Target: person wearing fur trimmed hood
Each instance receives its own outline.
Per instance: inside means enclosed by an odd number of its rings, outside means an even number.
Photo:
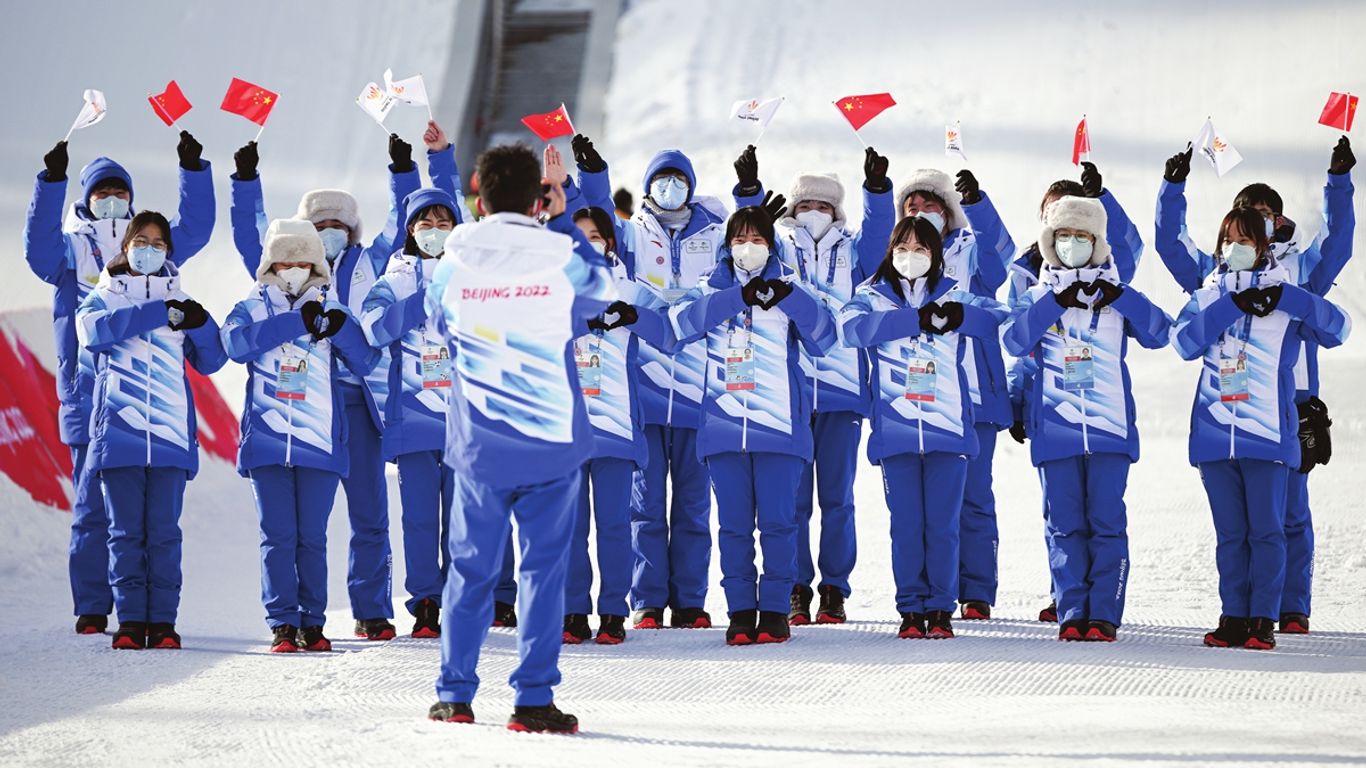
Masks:
[[[452,352],[428,318],[425,306],[425,287],[430,281],[444,251],[446,237],[458,222],[458,209],[454,198],[442,189],[424,188],[407,195],[402,204],[404,215],[402,248],[391,256],[385,271],[365,297],[360,323],[370,346],[387,352],[388,363],[382,449],[384,459],[398,466],[406,574],[405,587],[410,596],[404,605],[415,620],[412,635],[419,638],[440,637],[440,602],[448,557],[442,554],[454,491],[453,471],[442,462],[450,391]]]
[[[1113,641],[1122,619],[1125,589],[1130,568],[1124,495],[1129,468],[1140,457],[1134,405],[1126,359],[1129,338],[1152,350],[1167,345],[1172,319],[1121,278],[1105,237],[1107,216],[1102,202],[1084,197],[1063,197],[1047,207],[1038,243],[1044,262],[1037,284],[1021,297],[1002,338],[1009,353],[1035,360],[1028,415],[1032,462],[1039,468],[1044,493],[1046,525],[1061,640]]]
[[[635,560],[631,593],[634,628],[661,628],[665,607],[671,608],[670,626],[684,628],[710,628],[712,619],[704,609],[711,558],[711,484],[705,463],[698,459],[697,446],[707,357],[705,344],[700,341],[668,350],[649,343],[640,346],[639,392],[642,400],[648,457],[642,505],[632,523]],[[616,237],[621,254],[631,254],[637,279],[671,304],[703,283],[716,265],[723,246],[727,211],[718,199],[698,193],[698,181],[690,158],[677,148],[658,151],[648,164],[641,183],[646,192],[632,219],[617,222]],[[607,210],[613,207],[608,166],[587,136],[577,135],[572,142],[585,204]]]
[[[953,638],[952,617],[960,592],[960,517],[969,462],[979,450],[979,432],[974,429],[967,368],[968,339],[996,338],[999,324],[1008,315],[1005,307],[991,299],[972,294],[946,275],[940,224],[922,215],[903,218],[893,230],[887,250],[873,277],[856,289],[854,298],[839,311],[839,323],[845,341],[869,353],[873,391],[872,430],[867,449],[868,460],[882,468],[886,500],[891,518],[892,561],[901,638]]]
[[[54,288],[53,320],[58,362],[59,427],[62,441],[71,448],[74,491],[69,567],[77,634],[103,633],[114,602],[108,579],[108,521],[98,480],[85,470],[93,389],[89,356],[78,342],[74,316],[84,298],[96,285],[110,260],[121,252],[124,235],[135,212],[133,180],[125,168],[110,158],[98,157],[80,170],[81,197],[70,204],[63,221],[69,159],[67,141],[58,142],[43,158],[45,168],[37,176],[23,236],[25,257],[33,273]],[[210,163],[201,158],[203,147],[187,132],[182,132],[177,151],[179,158],[179,208],[170,223],[176,247],[171,258],[177,268],[200,251],[210,240],[216,213]]]
[[[811,409],[803,390],[799,346],[818,358],[838,342],[831,310],[778,258],[772,212],[756,206],[737,210],[728,220],[723,258],[711,274],[668,311],[679,344],[703,342],[708,353],[702,411],[697,442],[698,457],[706,462],[716,491],[719,530],[718,545],[730,624],[725,637],[730,645],[782,642],[790,637],[788,610],[796,575],[796,525],[794,500],[803,470],[812,457]],[[756,521],[763,558],[762,576],[756,571],[754,544]]]
[[[870,412],[867,355],[840,340],[824,357],[815,357],[802,350],[801,363],[813,413],[814,459],[804,470],[797,496],[798,546],[798,574],[791,598],[788,621],[797,626],[812,622],[811,601],[819,592],[815,623],[842,623],[845,619],[844,602],[850,593],[849,577],[857,559],[853,486],[864,419]],[[801,173],[794,178],[787,199],[793,205],[791,212],[776,222],[779,256],[834,314],[852,298],[856,287],[868,279],[882,262],[896,217],[892,183],[887,177],[888,160],[871,148],[865,151],[862,226],[856,230],[849,227],[844,210],[845,189],[835,174]],[[764,190],[759,180],[755,147],[749,146],[735,162],[738,180],[735,190],[737,207],[763,204]],[[820,503],[820,535],[817,561],[813,563],[810,535],[814,493]],[[818,564],[820,579],[813,593]]]
[[[91,355],[95,384],[88,466],[101,482],[109,514],[109,580],[120,625],[111,645],[117,649],[180,648],[181,639],[175,630],[181,587],[181,532],[179,524],[185,486],[198,470],[198,445],[193,395],[187,378],[186,363],[205,376],[219,370],[227,360],[212,316],[181,290],[178,271],[169,257],[174,252],[171,224],[159,213],[145,210],[128,221],[120,248],[76,313],[76,333],[82,348]]]
[[[381,446],[385,402],[388,392],[389,361],[387,348],[369,377],[360,377],[342,365],[338,384],[347,423],[350,472],[342,479],[351,531],[347,584],[352,613],[356,618],[355,634],[370,640],[391,640],[395,635],[390,585],[392,579],[387,490]],[[312,222],[322,240],[336,299],[359,318],[369,290],[384,272],[398,236],[399,212],[405,197],[421,187],[421,176],[412,156],[413,147],[393,133],[389,139],[389,208],[383,225],[368,243],[363,242],[364,228],[355,196],[340,189],[314,189],[301,196],[295,218]],[[262,252],[263,237],[268,221],[265,213],[257,143],[250,142],[235,153],[236,172],[232,176],[231,220],[234,242],[248,272],[255,278]],[[459,198],[460,180],[453,147],[438,124],[431,120],[423,137],[431,183]]]
[[[326,524],[340,479],[349,472],[348,432],[339,385],[342,364],[359,377],[369,373],[377,358],[349,310],[332,296],[330,264],[325,257],[323,244],[312,222],[278,218],[267,229],[256,284],[248,298],[236,304],[220,331],[229,358],[249,368],[237,464],[238,472],[252,480],[261,529],[262,598],[273,635],[271,651],[330,650],[330,642],[323,634],[327,596]]]
[[[1233,202],[1233,207],[1251,207],[1263,216],[1262,225],[1270,241],[1270,255],[1289,273],[1291,282],[1320,297],[1325,297],[1352,255],[1355,225],[1354,190],[1350,174],[1356,163],[1348,137],[1342,136],[1332,150],[1323,193],[1321,225],[1311,241],[1308,230],[1284,216],[1282,198],[1270,185],[1255,182],[1242,188]],[[1310,470],[1331,460],[1331,422],[1326,405],[1319,399],[1318,344],[1306,339],[1294,368],[1295,402],[1300,424],[1301,461],[1290,477],[1285,527],[1288,562],[1280,615],[1280,632],[1308,634],[1314,559],[1314,535],[1307,483]],[[1168,159],[1157,205],[1156,246],[1163,263],[1183,290],[1194,294],[1218,268],[1218,259],[1197,248],[1187,232],[1185,186],[1193,150],[1189,147]]]
[[[1277,259],[1258,210],[1244,206],[1228,212],[1221,225],[1215,251],[1217,268],[1194,293],[1178,317],[1171,343],[1184,360],[1203,359],[1191,418],[1190,460],[1199,470],[1210,503],[1216,534],[1216,556],[1222,612],[1217,629],[1205,635],[1207,646],[1273,649],[1275,623],[1281,608],[1287,565],[1286,518],[1288,474],[1303,461],[1295,409],[1296,385],[1295,367],[1303,342],[1329,348],[1341,345],[1351,330],[1350,316],[1318,294],[1296,284],[1292,271]]]
[[[995,600],[998,582],[997,552],[998,542],[995,499],[992,489],[994,455],[998,432],[1013,424],[1005,366],[997,337],[968,338],[968,354],[965,358],[979,450],[969,463],[961,519],[960,600],[964,619],[986,619]],[[921,215],[937,225],[943,239],[944,275],[955,282],[960,289],[985,298],[994,298],[1006,277],[1006,269],[1017,249],[993,204],[970,170],[960,171],[955,182],[946,173],[930,168],[915,171],[897,192],[897,208],[902,216]]]

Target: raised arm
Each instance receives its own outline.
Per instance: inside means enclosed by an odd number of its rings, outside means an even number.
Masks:
[[[33,197],[29,207],[24,232],[25,258],[34,274],[45,282],[55,285],[70,268],[71,257],[66,236],[62,231],[61,226],[67,183],[66,173],[68,161],[66,142],[62,140],[43,158],[47,167],[37,175]]]
[[[896,220],[894,185],[887,176],[888,160],[870,147],[865,152],[865,181],[862,187],[863,209],[863,219],[854,245],[861,281],[874,273],[885,257]]]
[[[180,160],[179,171],[179,206],[176,218],[170,222],[172,240],[175,247],[170,259],[178,266],[182,265],[206,246],[210,240],[216,219],[216,205],[210,162],[201,158],[202,146],[186,131],[181,131],[181,140],[177,148]]]
[[[257,144],[253,141],[239,149],[234,155],[236,170],[231,176],[231,193],[230,222],[234,244],[250,277],[255,280],[263,250],[262,241],[268,222],[264,209],[262,186],[258,171],[259,158]]]
[[[1325,296],[1352,255],[1355,224],[1355,216],[1353,203],[1354,191],[1349,166],[1340,173],[1329,172],[1324,189],[1325,236],[1320,245],[1321,259],[1306,280],[1302,280],[1302,284],[1318,296]]]
[[[1015,255],[1016,247],[1010,235],[988,195],[975,186],[977,181],[972,180],[972,197],[964,193],[963,208],[977,241],[977,280],[994,296],[1006,279],[1008,266]],[[972,176],[968,170],[959,173],[959,187],[963,186],[964,176]]]

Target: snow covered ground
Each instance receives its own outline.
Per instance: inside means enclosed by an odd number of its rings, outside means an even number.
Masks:
[[[955,641],[897,641],[881,478],[864,464],[856,487],[861,551],[847,626],[802,628],[787,645],[727,649],[720,630],[633,632],[624,646],[567,648],[557,699],[583,721],[577,738],[518,736],[501,729],[511,705],[512,632],[490,633],[475,727],[426,723],[438,658],[437,642],[405,639],[379,646],[348,639],[343,505],[331,525],[331,655],[270,656],[258,592],[257,528],[248,484],[222,463],[208,463],[187,494],[182,652],[114,653],[104,639],[73,636],[65,574],[66,514],[36,507],[2,477],[0,487],[0,764],[404,764],[456,759],[460,764],[904,764],[921,757],[969,765],[1022,765],[1062,761],[1102,765],[1366,764],[1366,520],[1361,514],[1366,456],[1366,408],[1357,385],[1366,370],[1366,331],[1322,357],[1325,400],[1333,411],[1336,456],[1310,480],[1319,545],[1313,633],[1266,653],[1203,649],[1199,636],[1218,617],[1212,527],[1198,476],[1185,462],[1185,440],[1196,369],[1167,350],[1131,353],[1144,457],[1132,472],[1128,500],[1133,564],[1125,626],[1116,645],[1059,644],[1053,626],[1033,622],[1047,589],[1038,485],[1024,449],[1005,438],[997,458],[1002,591],[991,623],[959,622]],[[862,149],[828,103],[841,95],[891,90],[902,103],[865,129],[867,140],[892,156],[892,173],[942,161],[942,122],[961,118],[972,165],[1022,244],[1031,240],[1038,197],[1048,181],[1075,172],[1066,162],[1072,128],[1083,111],[1091,116],[1097,163],[1148,239],[1161,166],[1210,113],[1248,160],[1222,181],[1202,165],[1191,174],[1191,222],[1197,241],[1208,244],[1224,206],[1242,184],[1264,178],[1283,192],[1290,216],[1304,222],[1316,209],[1334,132],[1313,124],[1328,90],[1365,91],[1366,51],[1351,41],[1366,12],[1352,3],[1152,3],[1116,8],[1071,0],[1039,10],[1004,1],[923,7],[887,1],[832,11],[829,3],[638,2],[622,19],[603,150],[620,182],[634,188],[651,151],[672,144],[695,154],[706,191],[725,192],[733,182],[730,160],[753,136],[724,118],[734,99],[785,94],[790,98],[760,146],[762,176],[779,191],[799,168],[836,169],[853,190]],[[233,73],[244,25],[170,45],[188,61],[195,46],[219,58],[211,71],[274,82],[337,79],[336,136],[272,125],[265,135],[294,148],[287,175],[289,186],[269,189],[272,209],[290,210],[297,191],[317,183],[382,182],[382,177],[342,175],[384,160],[380,138],[349,103],[355,73],[302,64],[369,10],[351,2],[307,40],[300,36],[253,48],[252,68]],[[1,123],[0,226],[17,233],[34,170],[87,78],[71,61],[42,82],[60,92],[42,131]],[[437,68],[395,57],[441,44],[435,25],[390,13],[368,28],[362,82],[384,69]],[[224,228],[189,271],[220,313],[246,288]],[[159,198],[169,192],[172,137],[157,151],[150,126],[118,137],[141,176],[165,165]],[[1181,299],[1150,248],[1136,284],[1174,312]],[[6,24],[0,62],[37,67],[33,27]],[[1360,320],[1366,315],[1366,266],[1358,259],[1332,294]],[[158,19],[174,28],[228,23],[202,8],[160,2]],[[226,201],[231,124],[204,121],[222,136],[206,143]],[[47,300],[21,267],[0,295],[5,308]],[[336,139],[347,159],[338,166],[313,149]],[[132,82],[122,98],[129,113],[150,86]],[[126,70],[183,77],[170,61]],[[395,536],[395,592],[402,594],[401,537]],[[725,614],[716,572],[709,610]],[[431,33],[410,50],[405,35]]]

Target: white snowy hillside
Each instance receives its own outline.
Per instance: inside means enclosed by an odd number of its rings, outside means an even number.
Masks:
[[[859,554],[845,626],[797,628],[786,645],[727,648],[723,629],[630,631],[624,645],[566,647],[556,702],[583,723],[578,737],[527,736],[506,732],[517,643],[511,630],[492,630],[484,650],[475,726],[426,722],[439,660],[439,642],[407,638],[397,482],[389,482],[398,640],[382,645],[354,639],[346,589],[346,503],[340,492],[329,529],[331,654],[272,655],[259,594],[259,536],[250,485],[223,462],[208,461],[186,492],[181,651],[111,652],[108,636],[74,636],[66,567],[69,515],[37,504],[0,475],[0,766],[140,765],[805,766],[851,765],[1048,766],[1360,765],[1366,762],[1366,479],[1366,398],[1366,263],[1361,252],[1330,295],[1360,326],[1343,348],[1321,352],[1322,397],[1334,418],[1334,460],[1309,478],[1318,546],[1312,635],[1280,637],[1276,651],[1215,650],[1200,643],[1219,615],[1210,507],[1185,451],[1197,368],[1168,350],[1130,352],[1143,457],[1131,472],[1127,500],[1132,566],[1121,638],[1113,644],[1057,642],[1057,626],[1034,621],[1049,592],[1039,482],[1026,450],[1002,434],[996,461],[1001,590],[991,622],[956,621],[953,641],[898,641],[882,475],[861,461],[857,486]],[[1084,112],[1090,120],[1095,162],[1148,241],[1163,164],[1211,117],[1246,159],[1222,180],[1197,157],[1189,184],[1191,236],[1207,249],[1236,190],[1259,179],[1280,189],[1291,219],[1313,226],[1336,132],[1315,123],[1329,91],[1366,92],[1366,5],[1355,2],[984,2],[966,3],[639,0],[621,17],[603,135],[594,137],[618,184],[640,193],[642,168],[657,148],[679,147],[694,157],[703,191],[727,198],[735,180],[731,163],[755,132],[726,116],[735,99],[788,97],[758,148],[762,180],[782,193],[797,170],[838,171],[856,216],[863,147],[830,103],[840,96],[888,91],[900,102],[861,131],[865,140],[890,157],[893,182],[915,167],[961,168],[942,153],[944,122],[960,121],[971,167],[1022,247],[1035,239],[1039,198],[1049,182],[1078,173],[1069,163],[1073,128]],[[216,109],[230,76],[280,90],[283,102],[260,141],[268,211],[288,216],[303,189],[332,185],[355,190],[369,228],[384,214],[385,140],[351,102],[359,87],[392,66],[397,76],[423,70],[430,90],[450,45],[454,3],[191,3],[151,0],[114,5],[14,4],[0,26],[0,64],[21,87],[0,122],[0,253],[12,267],[0,285],[0,309],[46,304],[51,294],[23,265],[19,235],[40,158],[67,129],[87,86],[106,90],[110,118],[71,139],[73,170],[98,153],[127,162],[143,206],[174,201],[175,135],[153,117],[144,99],[174,76],[197,107],[184,121],[204,144],[217,180],[221,229],[185,272],[188,290],[221,317],[249,286],[226,227],[232,153],[257,127]],[[1135,284],[1173,314],[1183,299],[1149,244]],[[414,143],[426,111],[408,108],[390,119]],[[715,556],[707,608],[723,628],[725,608]],[[233,407],[240,407],[240,366],[216,377]]]

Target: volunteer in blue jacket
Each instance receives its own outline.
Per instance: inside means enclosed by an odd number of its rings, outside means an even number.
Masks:
[[[1106,239],[1111,251],[1111,257],[1121,282],[1131,282],[1142,254],[1143,242],[1137,229],[1120,204],[1105,186],[1098,168],[1092,162],[1083,162],[1080,180],[1060,179],[1047,188],[1039,206],[1039,220],[1043,221],[1045,210],[1054,202],[1064,197],[1082,197],[1099,199],[1106,212]],[[1030,391],[1036,370],[1032,354],[1012,359],[1007,374],[1013,422],[1009,430],[1012,439],[1023,446],[1028,438],[1028,408],[1032,400]],[[1037,242],[1032,244],[1009,266],[1009,307],[1015,308],[1030,288],[1038,284],[1044,260]],[[1057,622],[1056,598],[1039,613],[1039,621]],[[1055,595],[1056,589],[1050,587],[1050,595]]]
[[[661,299],[634,279],[634,262],[621,256],[616,245],[612,214],[598,208],[582,208],[573,215],[576,224],[593,249],[605,257],[620,298],[598,317],[589,319],[574,343],[578,382],[593,431],[592,447],[583,467],[566,583],[564,642],[577,645],[594,636],[598,644],[618,644],[624,641],[633,558],[631,547],[631,515],[640,505],[642,470],[647,460],[640,399],[637,384],[640,339],[668,349],[672,338]],[[594,605],[591,595],[593,570],[589,554],[590,518],[595,529],[599,587],[596,605],[600,623],[595,637],[587,619]]]
[[[840,310],[839,320],[846,342],[869,352],[873,387],[872,431],[867,450],[870,461],[883,469],[885,496],[891,518],[892,561],[901,638],[953,638],[952,615],[958,599],[960,516],[970,459],[979,449],[966,367],[969,338],[995,338],[1007,309],[993,300],[974,295],[946,276],[941,226],[932,217],[914,215],[902,219],[893,230],[885,257],[872,278],[857,288],[853,299]]]
[[[804,625],[812,622],[811,603],[817,591],[820,596],[815,623],[842,623],[846,618],[844,603],[850,592],[849,577],[857,559],[853,486],[864,419],[870,414],[867,355],[840,340],[823,358],[810,355],[802,348],[800,359],[806,391],[811,400],[814,457],[803,473],[797,496],[798,571],[789,606],[789,624]],[[845,189],[834,174],[798,174],[788,194],[794,210],[775,224],[780,257],[799,276],[805,286],[834,314],[852,298],[855,287],[871,276],[883,259],[896,216],[887,159],[871,148],[865,150],[862,227],[856,230],[849,228],[843,207]],[[737,161],[737,207],[760,204],[762,187],[759,182],[755,148],[750,145]],[[810,544],[813,489],[820,507],[819,582],[815,593],[811,588],[817,574]]]
[[[351,530],[348,567],[348,591],[357,636],[372,640],[389,640],[395,636],[391,590],[391,553],[389,537],[387,488],[381,446],[385,403],[388,392],[389,357],[387,348],[369,377],[361,378],[342,366],[338,385],[348,429],[349,472],[343,479]],[[332,272],[335,298],[359,318],[367,294],[385,269],[394,248],[402,199],[422,185],[410,145],[392,134],[389,141],[390,203],[384,226],[367,245],[362,245],[363,227],[356,199],[345,190],[317,189],[304,193],[294,217],[312,222],[324,244],[324,253]],[[233,176],[231,219],[235,244],[249,273],[255,278],[262,252],[262,238],[268,222],[265,214],[257,144],[250,142],[233,155],[238,169]],[[460,185],[453,148],[440,127],[433,120],[424,134],[429,174],[434,184],[455,194]]]
[[[444,584],[447,558],[441,545],[448,525],[455,484],[451,469],[442,462],[449,397],[452,385],[450,348],[427,317],[424,293],[444,250],[445,240],[459,219],[453,196],[437,188],[423,188],[408,195],[402,203],[405,213],[403,249],[391,256],[386,270],[365,298],[360,323],[371,346],[387,352],[387,382],[382,447],[384,459],[398,464],[405,566],[406,607],[415,620],[412,635],[419,638],[440,637],[440,595]]]
[[[799,345],[813,356],[823,356],[837,341],[832,313],[778,258],[772,212],[761,207],[745,207],[728,220],[722,260],[708,277],[670,309],[670,318],[680,343],[704,342],[707,355],[704,398],[697,444],[698,456],[707,462],[717,499],[722,580],[730,621],[725,640],[732,645],[784,642],[791,635],[787,616],[796,574],[796,521],[793,503],[802,472],[812,456],[811,409],[803,390]],[[754,541],[756,522],[763,559],[762,576],[756,568]]]
[[[1038,243],[1044,262],[1038,282],[1021,297],[1003,337],[1010,353],[1035,361],[1029,406],[1032,461],[1039,469],[1045,500],[1047,537],[1062,640],[1114,641],[1122,616],[1130,564],[1124,496],[1130,465],[1138,460],[1139,448],[1130,378],[1125,358],[1130,337],[1149,350],[1166,346],[1172,319],[1121,278],[1106,239],[1106,210],[1100,201],[1083,197],[1064,197],[1047,207]]]
[[[349,437],[340,387],[341,365],[359,377],[369,373],[377,358],[347,307],[338,302],[330,286],[331,272],[322,241],[312,223],[296,219],[277,219],[267,228],[256,284],[248,298],[236,304],[220,331],[228,357],[249,367],[237,467],[252,482],[261,530],[262,599],[273,634],[272,652],[327,651],[332,646],[323,633],[327,595],[326,526],[340,478],[349,472],[349,452],[343,448]]]
[[[108,570],[108,520],[97,478],[85,471],[93,386],[89,356],[79,346],[73,317],[84,298],[95,286],[108,263],[122,251],[122,241],[134,212],[132,178],[122,166],[107,157],[98,157],[80,171],[81,198],[73,202],[63,218],[69,160],[67,142],[61,140],[44,157],[45,170],[38,172],[24,233],[25,257],[34,274],[54,287],[53,315],[58,364],[61,439],[72,451],[74,498],[68,567],[78,634],[104,633],[113,603]],[[201,159],[202,147],[188,132],[182,132],[179,144],[179,207],[171,226],[176,246],[171,262],[179,267],[208,243],[216,217],[210,162]]]
[[[711,627],[710,615],[704,609],[711,556],[711,486],[706,467],[696,451],[706,363],[705,344],[699,341],[672,351],[648,343],[640,346],[639,389],[643,407],[648,460],[645,475],[643,504],[631,521],[635,559],[631,596],[635,629],[664,627],[663,610],[671,607],[670,626],[690,628]],[[678,149],[658,151],[647,166],[642,183],[646,192],[632,219],[617,223],[616,238],[622,255],[630,254],[635,264],[635,279],[654,289],[670,305],[700,284],[716,263],[724,241],[726,211],[718,200],[697,194],[697,179],[690,159]],[[575,136],[574,149],[585,204],[607,210],[613,205],[607,165],[587,137]]]
[[[216,324],[203,307],[180,290],[178,271],[169,257],[174,251],[171,225],[160,212],[142,211],[129,221],[120,247],[76,313],[76,331],[82,347],[92,355],[95,380],[93,428],[87,461],[90,471],[99,475],[109,516],[109,576],[120,626],[111,643],[114,649],[181,648],[181,639],[175,629],[181,586],[181,533],[179,523],[185,486],[198,469],[198,445],[193,397],[185,369],[187,362],[203,375],[215,373],[226,361]]]
[[[1012,417],[1005,368],[998,337],[968,338],[965,360],[979,450],[969,461],[961,518],[959,599],[964,619],[988,619],[996,596],[998,581],[998,534],[993,483],[993,462],[997,433],[1011,425]],[[946,172],[930,169],[917,170],[898,192],[898,210],[903,216],[922,215],[938,226],[943,242],[944,275],[956,283],[958,289],[992,300],[1006,278],[1006,270],[1015,253],[1015,245],[988,196],[970,171],[961,171],[952,185]]]
[[[1209,499],[1216,532],[1216,555],[1222,611],[1218,628],[1205,635],[1205,645],[1221,647],[1275,648],[1274,626],[1280,609],[1286,573],[1286,491],[1290,473],[1301,464],[1301,447],[1297,436],[1295,365],[1302,342],[1328,347],[1340,346],[1350,331],[1350,316],[1317,294],[1295,284],[1292,272],[1275,257],[1259,210],[1242,206],[1224,216],[1214,252],[1215,270],[1182,310],[1171,341],[1184,360],[1203,359],[1191,420],[1190,462],[1198,468]]]
[[[1233,207],[1250,207],[1261,213],[1271,255],[1289,272],[1289,281],[1318,296],[1325,297],[1352,254],[1355,223],[1351,170],[1356,163],[1348,138],[1343,135],[1333,149],[1324,189],[1323,223],[1313,241],[1294,222],[1284,216],[1281,196],[1264,182],[1247,185],[1235,198]],[[1298,415],[1301,461],[1289,478],[1285,528],[1287,555],[1287,571],[1279,618],[1281,632],[1301,634],[1309,632],[1314,551],[1314,537],[1307,485],[1308,472],[1317,464],[1326,464],[1332,455],[1327,407],[1319,398],[1317,343],[1306,339],[1294,368],[1295,402]],[[1190,171],[1191,147],[1168,160],[1157,206],[1156,246],[1164,264],[1182,288],[1192,294],[1217,267],[1217,260],[1196,247],[1186,231],[1184,184]]]
[[[493,610],[492,597],[514,514],[518,524],[522,608],[518,646],[520,661],[509,680],[516,693],[509,730],[576,733],[578,720],[554,706],[553,687],[558,683],[567,562],[583,459],[590,451],[592,432],[574,369],[573,340],[580,322],[603,312],[617,296],[607,267],[579,235],[580,247],[565,232],[579,233],[565,212],[564,186],[552,183],[543,199],[541,167],[528,147],[496,146],[478,158],[482,220],[457,227],[446,240],[444,256],[427,289],[428,313],[456,353],[444,460],[455,472],[457,502],[453,505],[448,543],[450,562],[443,598],[441,669],[429,718],[449,722],[474,722],[472,703],[480,681],[475,671]],[[550,216],[549,232],[533,218],[543,210]]]

